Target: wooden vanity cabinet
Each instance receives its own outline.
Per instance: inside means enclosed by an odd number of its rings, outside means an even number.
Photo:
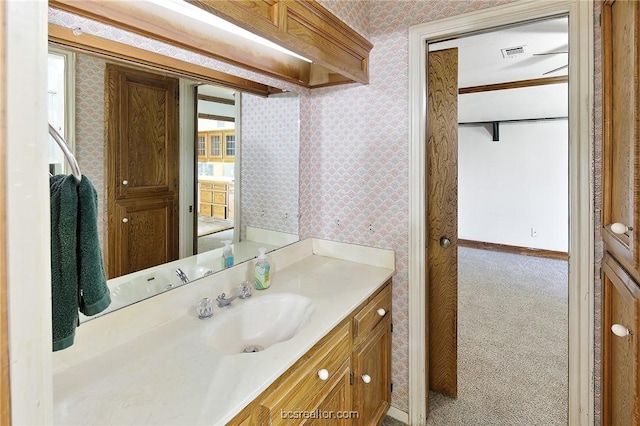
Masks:
[[[279,425],[304,424],[306,420],[313,420],[313,418],[305,419],[304,413],[320,412],[328,407],[335,406],[339,407],[341,411],[350,409],[351,405],[350,376],[350,353],[351,349],[350,324],[346,323],[330,333],[323,341],[299,360],[286,375],[282,376],[269,394],[262,400],[261,405],[269,410],[268,424]],[[345,398],[339,401],[334,398],[339,394]]]
[[[391,280],[384,287],[355,310],[354,314],[340,323],[227,425],[260,425],[380,425],[390,405],[391,345]]]
[[[233,202],[233,184],[228,184],[216,182],[199,182],[199,189],[200,200],[199,208],[199,215],[205,217],[212,217],[216,219],[233,219],[233,210],[230,206],[230,201]]]
[[[354,316],[354,340],[353,363],[354,380],[353,395],[353,409],[360,414],[352,423],[356,425],[367,425],[378,424],[384,417],[390,405],[391,389],[390,375],[391,365],[391,286],[386,286],[380,293]]]

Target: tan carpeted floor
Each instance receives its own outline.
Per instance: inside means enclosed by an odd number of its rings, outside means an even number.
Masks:
[[[567,350],[568,280],[568,261],[554,260],[466,248],[459,248],[459,315],[458,320],[459,368],[458,399],[453,399],[430,392],[430,412],[427,424],[436,426],[463,425],[507,425],[511,426],[546,425],[566,425],[568,404],[568,354]],[[398,425],[393,419],[387,418],[383,425]]]

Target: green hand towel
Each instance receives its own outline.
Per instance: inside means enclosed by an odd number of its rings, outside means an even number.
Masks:
[[[107,285],[97,231],[97,194],[91,182],[85,177],[79,182],[72,176],[58,175],[50,178],[51,224],[51,258],[53,351],[64,349],[73,344],[75,329],[78,324],[78,309],[87,315],[93,315],[102,311],[110,304],[110,294]]]

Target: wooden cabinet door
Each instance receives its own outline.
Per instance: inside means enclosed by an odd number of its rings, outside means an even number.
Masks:
[[[307,411],[311,418],[302,420],[301,424],[309,426],[344,426],[353,424],[350,414],[352,413],[350,375],[349,363],[347,360],[341,369],[342,372],[338,380],[324,388],[322,391],[322,399],[314,410]]]
[[[143,71],[107,64],[106,71],[106,98],[105,105],[107,121],[106,143],[108,228],[107,233],[107,275],[111,278],[178,259],[179,229],[177,208],[179,195],[178,84],[177,79]]]
[[[377,425],[385,415],[390,405],[390,371],[391,367],[390,320],[388,316],[377,325],[368,338],[361,343],[354,351],[353,361],[354,381],[353,396],[354,410],[360,414],[353,422],[357,425]]]
[[[176,205],[171,197],[164,200],[145,199],[119,204],[115,213],[114,230],[114,242],[115,258],[119,260],[112,265],[114,273],[118,276],[166,263],[168,259],[177,259],[177,252],[173,233],[170,228],[176,226],[174,210]]]
[[[616,0],[604,2],[602,14],[603,38],[603,114],[604,118],[603,139],[603,181],[602,236],[607,248],[635,279],[639,281],[640,250],[638,238],[640,230],[639,210],[635,207],[639,205],[640,179],[638,173],[640,159],[638,151],[640,147],[640,78],[638,66],[640,51],[640,5],[637,1]],[[612,228],[613,223],[621,224],[623,232],[616,232],[616,227]]]
[[[607,254],[604,259],[602,267],[603,275],[603,294],[604,298],[603,311],[603,425],[640,425],[640,385],[639,366],[640,340],[637,335],[640,331],[640,287],[612,257]]]

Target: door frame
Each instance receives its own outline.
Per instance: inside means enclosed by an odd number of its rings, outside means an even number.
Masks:
[[[569,16],[569,144],[569,229],[568,376],[568,414],[569,424],[594,424],[594,295],[594,198],[591,176],[593,161],[593,55],[594,51],[593,30],[593,4],[577,0],[561,0],[545,2],[527,0],[416,25],[409,28],[409,133],[410,137],[409,174],[409,372],[409,424],[424,425],[428,414],[426,405],[428,370],[425,365],[426,301],[425,276],[426,235],[425,194],[425,137],[427,100],[426,93],[426,46],[429,42],[512,24],[560,15]]]

